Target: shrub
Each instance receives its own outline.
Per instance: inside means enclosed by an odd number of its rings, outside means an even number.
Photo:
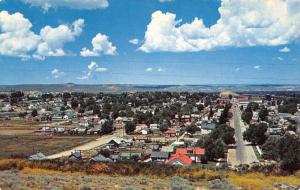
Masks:
[[[210,182],[209,189],[214,190],[234,190],[235,188],[234,186],[230,185],[228,181],[226,180],[214,179],[216,180],[213,180]]]
[[[178,176],[176,176],[171,179],[170,188],[172,190],[192,190],[194,189],[190,182],[187,180]]]

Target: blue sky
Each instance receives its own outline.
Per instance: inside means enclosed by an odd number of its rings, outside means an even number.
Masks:
[[[279,84],[300,84],[300,48],[299,44],[300,34],[300,4],[299,0],[276,0],[268,1],[251,0],[247,1],[237,0],[234,4],[227,0],[168,0],[171,2],[160,2],[160,0],[64,0],[0,0],[0,84],[35,84],[40,83],[47,84],[66,83],[70,82],[84,84],[264,84],[268,83]]]

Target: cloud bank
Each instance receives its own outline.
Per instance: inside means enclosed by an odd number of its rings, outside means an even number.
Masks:
[[[168,13],[157,11],[152,14],[151,21],[148,25],[145,34],[145,39],[143,45],[138,49],[145,52],[167,51],[165,52],[193,52],[216,49],[226,47],[241,47],[264,46],[274,46],[287,44],[300,38],[300,5],[299,0],[246,0],[222,0],[221,5],[219,9],[220,17],[216,23],[210,27],[205,26],[202,19],[197,17],[190,23],[182,23],[182,20],[176,19],[176,14]]]

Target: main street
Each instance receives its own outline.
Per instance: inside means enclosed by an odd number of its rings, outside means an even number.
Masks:
[[[228,160],[233,166],[241,164],[249,164],[254,162],[258,162],[258,160],[256,156],[252,146],[246,141],[243,140],[243,133],[246,129],[244,124],[241,120],[241,114],[238,103],[237,104],[234,100],[232,110],[233,114],[233,118],[231,122],[232,128],[233,126],[235,130],[236,148],[234,149],[230,149],[228,155]]]

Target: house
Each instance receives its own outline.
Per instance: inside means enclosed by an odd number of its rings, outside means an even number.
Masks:
[[[103,156],[103,155],[100,154],[90,159],[90,162],[112,162],[113,160],[109,158]]]
[[[177,166],[190,166],[192,163],[193,162],[192,159],[187,156],[183,154],[172,154],[170,158],[171,159],[166,160],[166,162],[164,163]]]
[[[107,140],[106,146],[107,144],[108,148],[112,149],[120,147],[125,146],[129,143],[130,143],[130,141],[122,138],[114,138],[110,139],[108,142]]]
[[[151,153],[150,157],[152,162],[165,162],[169,157],[169,152],[155,151]]]
[[[165,136],[170,137],[175,137],[177,134],[175,130],[170,129],[164,132]]]
[[[187,156],[193,160],[193,162],[194,162],[198,163],[201,162],[201,155],[202,157],[205,153],[205,149],[199,148],[176,148],[176,154],[182,154]]]
[[[213,123],[203,123],[205,124],[201,124],[201,133],[204,134],[208,134],[217,126]]]
[[[73,160],[73,161],[77,160],[81,160],[82,156],[81,158],[81,152],[77,151],[76,152],[72,152],[70,156],[69,155],[69,160]]]

